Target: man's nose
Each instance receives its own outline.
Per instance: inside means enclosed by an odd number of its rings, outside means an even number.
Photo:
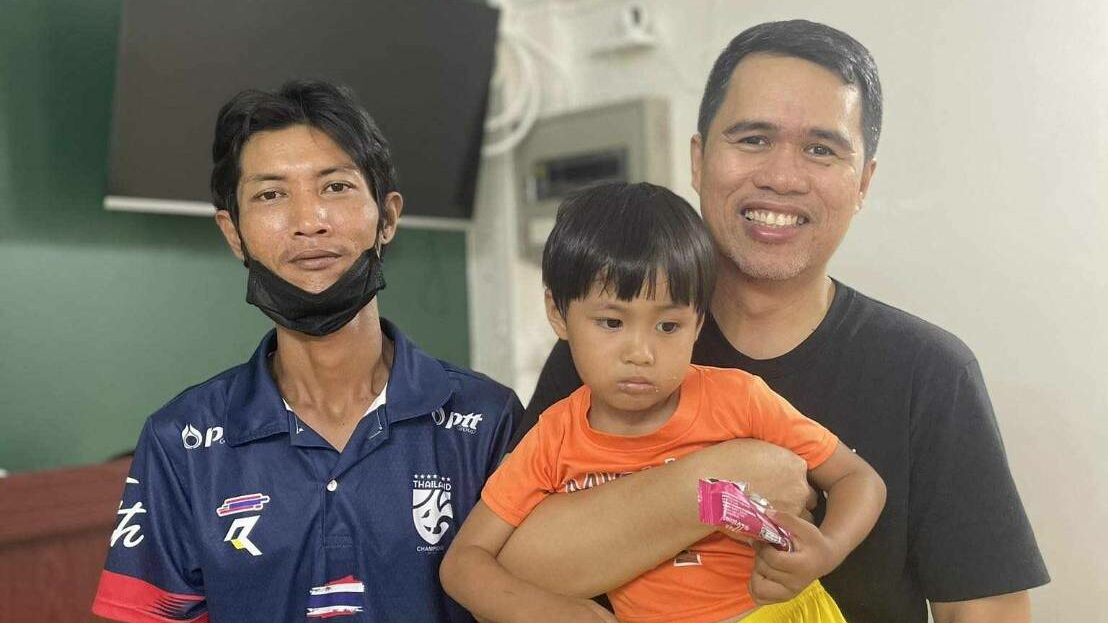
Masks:
[[[790,147],[782,146],[777,146],[770,152],[752,177],[753,183],[759,188],[783,195],[807,193],[810,189],[808,177],[804,168],[803,155]]]
[[[293,217],[297,235],[314,236],[327,234],[330,230],[327,208],[324,201],[315,192],[300,192],[293,202]]]

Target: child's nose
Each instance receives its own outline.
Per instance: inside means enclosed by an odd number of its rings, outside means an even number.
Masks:
[[[654,364],[654,359],[653,350],[649,340],[643,336],[633,333],[629,338],[624,350],[624,363],[640,366],[648,366]]]

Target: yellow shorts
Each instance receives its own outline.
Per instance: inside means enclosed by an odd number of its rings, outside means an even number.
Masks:
[[[741,623],[846,623],[845,619],[832,598],[817,580],[807,587],[792,599],[786,602],[760,607],[747,616],[741,619]]]

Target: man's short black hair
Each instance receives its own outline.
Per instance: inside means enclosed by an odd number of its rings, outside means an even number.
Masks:
[[[647,183],[609,183],[586,189],[568,198],[559,209],[554,227],[545,245],[542,263],[543,282],[550,290],[556,307],[564,317],[571,301],[584,298],[597,283],[621,300],[629,301],[644,292],[653,298],[659,277],[664,279],[674,303],[693,306],[702,319],[708,312],[715,279],[715,253],[710,235],[704,223],[689,203],[666,188]]]
[[[804,20],[792,20],[759,24],[738,34],[719,55],[710,73],[700,105],[697,129],[703,140],[707,141],[709,128],[726,96],[732,74],[741,60],[751,54],[765,54],[799,58],[819,65],[838,75],[845,84],[852,85],[859,90],[862,106],[862,126],[866,161],[874,157],[881,131],[883,102],[881,85],[876,64],[868,49],[848,34],[826,25]]]
[[[354,161],[369,183],[380,212],[379,228],[384,225],[385,197],[397,189],[396,172],[387,142],[368,112],[357,103],[352,92],[347,88],[316,80],[296,80],[285,83],[277,92],[245,90],[232,97],[221,109],[217,119],[212,150],[213,168],[211,179],[212,202],[218,210],[227,210],[237,223],[239,203],[236,191],[241,175],[240,157],[244,146],[254,134],[264,131],[278,130],[297,125],[305,125],[325,133]]]

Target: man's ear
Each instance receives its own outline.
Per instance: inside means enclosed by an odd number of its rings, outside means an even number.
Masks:
[[[388,244],[395,236],[398,225],[403,208],[404,203],[402,195],[398,192],[393,191],[388,194],[385,199],[385,204],[381,213],[383,216],[383,221],[379,226],[380,233],[379,240],[381,245]]]
[[[229,211],[225,210],[217,210],[215,216],[216,222],[233,254],[241,261],[245,261],[245,256],[242,247],[242,241]]]
[[[550,289],[546,288],[544,297],[547,319],[558,338],[562,340],[568,340],[568,334],[566,324],[566,320],[562,314],[558,309],[555,303]]]
[[[876,159],[870,159],[864,166],[862,172],[858,200],[856,205],[855,212],[861,211],[862,206],[865,198],[868,193],[877,165]]]
[[[691,180],[691,185],[699,196],[700,190],[701,170],[703,157],[703,139],[699,133],[694,133],[690,140]]]

